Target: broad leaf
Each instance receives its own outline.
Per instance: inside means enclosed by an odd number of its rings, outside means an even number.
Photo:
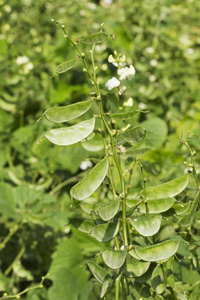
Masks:
[[[107,39],[108,36],[109,35],[103,32],[99,32],[101,33],[93,34],[84,38],[81,38],[77,40],[80,42],[86,44],[96,44],[101,43]]]
[[[135,127],[137,128],[129,129],[128,129],[123,133],[121,135],[125,140],[131,143],[137,143],[141,141],[145,138],[146,133],[145,129],[144,129],[141,127]]]
[[[68,121],[76,118],[80,116],[86,112],[91,106],[91,100],[87,100],[89,101],[84,101],[73,104],[66,106],[51,108],[45,111],[43,115],[50,121],[55,123],[59,123]]]
[[[92,220],[76,219],[72,219],[70,222],[75,228],[82,232],[86,233],[90,233],[95,224]]]
[[[95,122],[95,118],[92,118],[92,119],[84,121],[75,125],[70,127],[66,127],[55,129],[53,129],[49,131],[45,134],[45,137],[54,144],[64,146],[71,145],[76,143],[80,141],[86,137],[94,130]]]
[[[136,230],[138,232],[142,235],[145,236],[152,236],[156,234],[159,230],[161,225],[162,216],[160,215],[155,215],[153,216],[148,217],[144,216],[139,216],[131,219],[131,223],[132,225]]]
[[[107,204],[104,205],[99,208],[99,216],[103,219],[101,220],[107,221],[111,219],[116,215],[118,211],[120,206],[120,202],[119,199],[114,199],[116,200],[113,200]]]
[[[139,277],[146,273],[146,272],[148,269],[150,265],[150,262],[143,262],[137,261],[139,262],[130,263],[126,263],[124,273],[125,276],[131,278],[135,277]]]
[[[145,247],[136,247],[135,250],[136,253],[142,260],[147,261],[154,262],[167,259],[168,258],[174,255],[178,249],[178,248],[180,241],[176,240],[167,240],[167,241],[157,244]]]
[[[104,262],[109,268],[113,269],[117,269],[121,268],[125,261],[126,260],[127,252],[122,250],[115,250],[111,248],[106,248],[101,252],[102,258]]]
[[[107,173],[108,167],[108,158],[106,157],[102,160],[96,165],[92,169],[87,176],[86,176],[79,182],[74,186],[72,188],[70,191],[71,197],[76,199],[79,200],[83,200],[87,198],[95,192],[95,191],[101,184],[105,177]]]
[[[101,294],[100,293],[100,298],[103,298],[111,287],[112,287],[113,283],[113,279],[108,275],[105,279],[102,285]]]
[[[113,239],[117,234],[119,230],[120,224],[119,222],[110,222],[110,223],[95,225],[97,226],[93,227],[91,234],[91,236],[98,240],[99,242],[103,242],[104,243]]]
[[[161,199],[149,200],[147,201],[147,205],[149,212],[150,213],[161,213],[166,211],[170,209],[173,205],[175,201],[175,198],[165,198]],[[138,204],[139,201],[134,199],[130,199],[132,200],[127,200],[127,205],[130,207],[132,207]],[[141,212],[146,213],[146,207],[144,202],[143,202],[138,206],[138,210]]]
[[[107,274],[106,273],[103,268],[98,265],[94,262],[90,261],[92,262],[87,262],[87,264],[91,272],[96,279],[102,284]]]
[[[109,114],[109,116],[114,117],[112,118],[122,120],[129,119],[136,117],[139,113],[139,111],[135,110],[133,110],[131,111],[119,113]]]
[[[154,187],[150,187],[146,189],[146,198],[149,199],[156,199],[160,198],[173,197],[179,194],[187,187],[189,180],[189,173],[188,173],[184,175],[183,176],[170,181],[163,184],[158,185]],[[141,193],[144,194],[144,192]]]
[[[58,73],[58,74],[66,72],[75,66],[78,60],[78,58],[74,59],[72,59],[65,62],[57,66],[54,72],[55,73],[53,74]]]
[[[191,223],[192,223],[198,206],[199,200],[199,192],[198,192],[190,208],[189,209],[188,213],[181,219],[179,223],[180,225],[185,227],[191,225]]]

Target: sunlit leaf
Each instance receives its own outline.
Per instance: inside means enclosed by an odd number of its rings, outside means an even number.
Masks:
[[[187,186],[189,181],[189,173],[188,173],[184,175],[183,176],[170,181],[163,184],[158,185],[154,187],[150,187],[146,189],[146,198],[149,199],[156,199],[160,198],[173,197],[177,195],[183,191]]]
[[[43,115],[50,121],[55,123],[59,123],[68,121],[76,118],[80,116],[86,112],[91,106],[91,100],[87,100],[89,101],[84,101],[73,104],[66,106],[51,108],[45,111]]]
[[[112,287],[113,283],[113,280],[108,274],[104,281],[102,285],[101,294],[100,293],[100,298],[103,298],[111,287]]]
[[[81,38],[77,40],[80,42],[86,44],[97,44],[101,43],[107,39],[108,36],[109,35],[103,32],[99,32],[101,33],[93,34],[84,38]]]
[[[86,233],[90,233],[95,224],[92,220],[78,219],[72,219],[70,222],[75,228],[82,232]]]
[[[96,279],[102,284],[107,274],[106,273],[103,268],[98,265],[94,262],[90,261],[92,262],[87,262],[87,264],[91,272]]]
[[[107,221],[113,218],[117,213],[119,209],[120,203],[119,199],[115,199],[117,200],[113,200],[107,204],[103,205],[99,208],[99,214],[102,219],[102,220]]]
[[[128,129],[120,135],[127,141],[131,143],[137,143],[141,141],[145,138],[146,133],[145,129],[144,129],[141,127],[137,127],[132,129]]]
[[[104,243],[111,240],[112,239],[116,236],[119,230],[120,224],[119,222],[110,222],[110,223],[95,225],[97,226],[93,227],[91,234],[91,236],[98,240],[99,242],[103,242]]]
[[[124,273],[125,276],[131,278],[135,277],[139,277],[143,275],[148,269],[150,265],[150,262],[142,262],[138,261],[140,262],[128,263],[126,263]]]
[[[45,136],[48,140],[54,144],[59,145],[65,146],[74,144],[80,141],[86,137],[94,130],[95,122],[95,118],[92,118],[92,119],[84,121],[73,126],[69,127],[64,127],[56,129],[52,129],[45,134]]]
[[[168,258],[174,255],[178,249],[178,248],[180,241],[176,240],[167,240],[167,241],[157,244],[152,245],[145,247],[136,247],[135,250],[136,253],[142,260],[147,261],[154,262],[167,259]]]
[[[102,141],[102,136],[100,134],[96,134],[96,135],[87,141],[82,142],[82,147],[86,150],[90,152],[94,152],[103,150],[104,148],[103,139]]]
[[[153,288],[156,292],[156,293],[161,294],[166,288],[164,281],[164,277],[160,266],[157,266],[154,270],[152,274],[151,280],[151,284]]]
[[[198,206],[199,200],[199,192],[198,192],[194,200],[193,201],[193,202],[189,209],[187,214],[181,219],[179,223],[180,225],[185,227],[186,226],[192,225],[191,224],[193,220]]]
[[[74,59],[72,59],[65,62],[57,66],[54,72],[54,74],[56,73],[60,73],[58,74],[66,72],[75,66],[78,60],[78,58]]]
[[[151,199],[147,201],[147,206],[150,214],[151,213],[161,213],[166,211],[170,209],[173,205],[175,201],[175,198],[161,198],[163,199],[159,199],[151,200]],[[132,207],[138,204],[139,201],[135,199],[129,199],[131,200],[127,200],[127,205],[130,207]],[[146,207],[144,202],[143,202],[138,206],[138,210],[141,212],[146,213]]]
[[[131,219],[131,223],[132,225],[136,230],[138,232],[142,235],[145,236],[152,236],[158,232],[160,228],[161,224],[162,216],[160,215],[155,215],[153,216],[148,217],[144,216],[139,216]]]
[[[136,110],[132,110],[130,111],[118,113],[111,113],[108,115],[112,117],[112,118],[121,120],[130,119],[135,117],[141,112],[143,111]]]
[[[120,250],[115,250],[111,248],[106,248],[101,252],[102,258],[104,262],[109,268],[113,269],[117,269],[121,268],[121,267],[124,263],[126,259],[127,253],[126,251]]]
[[[102,160],[97,164],[92,169],[87,176],[86,176],[79,182],[74,186],[72,188],[70,191],[71,197],[76,199],[79,200],[83,200],[89,197],[101,184],[105,177],[107,173],[108,167],[108,158],[106,157]]]

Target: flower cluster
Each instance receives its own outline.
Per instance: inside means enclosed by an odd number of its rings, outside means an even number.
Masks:
[[[109,55],[108,60],[108,62],[112,63],[114,66],[118,68],[117,72],[119,76],[119,80],[115,77],[113,77],[109,80],[108,80],[105,85],[109,90],[113,90],[112,89],[120,86],[121,82],[121,81],[126,79],[130,80],[134,77],[135,73],[135,69],[132,65],[128,66],[130,67],[126,66],[126,59],[125,55],[118,54],[117,51],[114,51],[114,57],[113,55]],[[126,89],[125,85],[122,89],[123,90],[118,92],[120,93],[121,95],[122,91]]]

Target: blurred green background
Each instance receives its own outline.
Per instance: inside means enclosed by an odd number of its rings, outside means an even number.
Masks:
[[[96,47],[96,62],[103,90],[107,80],[116,75],[116,68],[106,60],[116,50],[126,56],[129,64],[133,64],[136,70],[136,75],[131,81],[127,81],[124,99],[132,98],[134,107],[151,111],[139,121],[150,121],[155,117],[164,122],[164,129],[159,131],[159,140],[153,149],[143,156],[144,165],[152,183],[168,178],[183,169],[182,162],[187,156],[186,150],[181,147],[178,139],[182,133],[185,137],[189,129],[192,135],[191,144],[198,153],[200,146],[200,29],[199,24],[200,2],[193,0],[142,0],[126,0],[78,1],[60,0],[54,1],[34,0],[0,0],[0,190],[0,297],[4,293],[15,294],[28,287],[33,287],[49,271],[49,279],[45,281],[45,288],[29,292],[21,297],[28,300],[92,300],[99,299],[99,286],[91,279],[88,270],[84,267],[80,269],[80,265],[84,263],[84,259],[91,257],[103,247],[93,239],[70,228],[68,222],[74,211],[70,206],[69,188],[81,175],[80,165],[89,154],[82,146],[58,147],[43,139],[44,132],[52,126],[47,120],[37,121],[45,110],[54,106],[65,105],[90,98],[92,86],[80,65],[63,75],[50,78],[58,64],[75,57],[76,53],[63,36],[63,31],[50,19],[54,19],[64,24],[68,35],[74,40],[99,31],[100,25],[105,22],[104,27],[107,33],[116,35],[115,40],[110,39]],[[187,269],[183,267],[184,279],[187,283]],[[82,50],[89,55],[89,47]]]

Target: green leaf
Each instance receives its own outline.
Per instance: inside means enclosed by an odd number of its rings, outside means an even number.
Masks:
[[[74,186],[72,188],[70,191],[71,197],[76,199],[79,200],[83,200],[87,198],[94,193],[97,188],[99,187],[106,176],[108,168],[108,158],[106,157],[105,156],[103,160],[102,160],[97,164],[92,169],[87,176],[86,176],[79,182]]]
[[[84,269],[79,266],[69,270],[66,268],[61,268],[56,274],[53,284],[48,291],[48,299],[51,300],[59,299],[66,300],[75,300],[79,299],[80,296],[85,287],[87,278]]]
[[[113,283],[113,279],[108,275],[105,279],[103,283],[101,291],[100,298],[103,298],[111,287],[112,287]]]
[[[142,123],[141,126],[145,128],[147,133],[146,136],[144,143],[145,147],[148,147],[153,148],[162,146],[162,145],[166,139],[167,135],[167,131],[168,131],[166,122],[162,119],[158,118],[150,118]]]
[[[120,135],[127,141],[131,143],[136,143],[140,142],[144,139],[146,134],[146,130],[141,127],[137,127],[135,128],[126,130],[125,132]]]
[[[135,250],[136,253],[142,260],[147,261],[154,262],[167,259],[168,258],[174,255],[178,249],[178,248],[180,241],[176,240],[167,240],[167,241],[157,244],[145,247],[136,247]]]
[[[71,69],[75,66],[78,60],[78,58],[74,59],[72,59],[65,62],[57,66],[54,72],[55,73],[53,74],[58,73],[58,74],[66,72]]]
[[[86,233],[90,233],[95,224],[92,220],[78,219],[72,219],[70,222],[75,228],[82,232]]]
[[[77,40],[80,42],[86,44],[96,44],[101,43],[107,39],[108,36],[109,35],[103,32],[99,32],[101,33],[93,34],[84,38],[81,38]]]
[[[51,108],[45,111],[43,115],[50,121],[55,123],[59,123],[68,121],[76,118],[80,116],[86,112],[91,106],[91,100],[87,100],[89,101],[84,101],[73,104],[66,106]]]
[[[152,236],[156,234],[159,230],[161,225],[162,217],[161,215],[155,215],[153,216],[148,217],[144,216],[140,216],[136,217],[133,219],[131,219],[131,223],[132,225],[136,230],[138,232],[142,235],[145,236]]]
[[[124,273],[125,276],[131,278],[135,277],[139,277],[146,273],[146,272],[148,269],[150,265],[150,262],[142,262],[138,261],[140,262],[128,263],[126,263]]]
[[[16,210],[15,206],[14,197],[15,194],[13,190],[12,186],[6,183],[1,182],[0,185],[0,213],[6,216],[6,217],[14,219],[17,218]]]
[[[181,215],[186,213],[188,210],[190,206],[190,202],[186,202],[188,203],[178,203],[174,204],[172,208],[175,212],[177,215]]]
[[[148,298],[148,300],[151,295],[150,290],[150,285],[146,283],[140,284],[142,283],[136,282],[134,282],[136,283],[134,284],[137,291],[139,295],[145,298]]]
[[[119,113],[113,113],[115,114],[110,113],[109,116],[114,117],[112,118],[122,120],[134,118],[135,117],[141,112],[143,111],[136,110],[132,110],[130,111]]]
[[[102,137],[100,134],[97,134],[89,140],[87,141],[82,142],[81,144],[84,149],[90,152],[95,152],[103,150],[104,148]]]
[[[83,263],[83,259],[80,247],[79,248],[79,243],[74,239],[76,238],[66,238],[62,240],[61,241],[58,245],[55,254],[54,252],[54,257],[49,270],[50,276],[48,277],[54,281],[60,269],[64,267],[71,270],[72,269],[76,266],[80,268],[81,263]]]
[[[117,234],[119,230],[120,224],[119,222],[109,222],[111,223],[101,224],[94,226],[91,232],[91,236],[98,240],[99,242],[103,242],[104,243],[113,239]]]
[[[152,274],[151,280],[151,284],[153,288],[156,292],[156,293],[160,294],[164,292],[166,289],[165,283],[164,282],[164,278],[161,267],[159,266],[157,266],[154,270]]]
[[[184,175],[183,176],[170,181],[163,184],[158,185],[154,187],[150,187],[146,189],[146,198],[149,199],[156,199],[160,198],[173,197],[179,194],[187,187],[189,180],[189,173],[188,173]],[[144,194],[144,192],[141,193]]]
[[[69,127],[65,127],[51,130],[46,133],[45,136],[48,140],[54,144],[64,146],[71,145],[76,143],[87,137],[94,129],[95,123],[95,118],[92,118],[92,119],[84,121],[73,126]]]
[[[92,262],[87,262],[87,264],[91,272],[96,279],[102,284],[107,274],[106,273],[103,269],[103,268],[98,265],[95,263],[91,261]]]
[[[188,212],[179,222],[180,225],[185,227],[191,225],[191,223],[192,223],[198,206],[199,200],[199,192],[198,192],[194,200],[193,201],[192,205],[190,207]]]
[[[173,205],[175,201],[175,198],[165,198],[161,199],[149,200],[147,202],[147,208],[148,206],[149,213],[161,213],[166,211],[170,209]],[[132,200],[127,200],[127,205],[130,207],[136,206],[139,201],[134,199],[130,199]],[[140,212],[145,213],[146,213],[146,207],[144,202],[143,202],[139,205],[138,209]]]
[[[107,204],[104,205],[99,208],[99,216],[100,216],[102,220],[107,221],[111,219],[116,215],[118,211],[120,206],[120,202],[119,199],[114,199],[116,200],[113,200]]]
[[[109,268],[113,269],[117,269],[121,268],[125,261],[126,260],[127,252],[122,250],[115,250],[111,248],[105,248],[101,253],[102,258],[104,262]]]

